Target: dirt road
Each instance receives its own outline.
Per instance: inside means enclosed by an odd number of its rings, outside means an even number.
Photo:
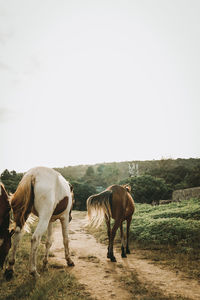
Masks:
[[[116,253],[117,263],[110,262],[106,257],[107,247],[104,245],[97,243],[94,237],[86,232],[84,228],[86,213],[74,211],[73,214],[73,218],[70,224],[70,251],[76,267],[68,268],[67,270],[76,276],[79,282],[85,285],[87,291],[91,294],[94,299],[118,299],[123,300],[130,299],[134,299],[134,290],[130,293],[121,278],[125,276],[128,278],[131,273],[137,274],[137,278],[148,288],[148,286],[161,292],[163,296],[173,297],[176,299],[200,299],[200,285],[197,281],[188,279],[184,274],[177,274],[169,270],[163,269],[155,265],[150,261],[142,259],[137,250],[134,254],[134,249],[132,249],[132,254],[125,259],[121,258],[120,253]],[[52,251],[56,257],[51,259],[60,264],[66,265],[64,255],[63,245],[60,225],[59,222],[54,231],[54,243],[52,247]]]

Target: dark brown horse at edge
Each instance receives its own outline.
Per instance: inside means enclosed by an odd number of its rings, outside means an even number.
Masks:
[[[122,247],[121,245],[121,255],[123,258],[127,257],[126,254],[130,254],[129,245],[129,231],[132,218],[135,208],[133,199],[130,193],[132,188],[128,185],[113,185],[108,187],[104,192],[90,196],[87,200],[87,208],[89,221],[93,226],[97,227],[103,222],[104,217],[107,225],[107,232],[109,240],[108,250],[107,257],[113,262],[117,262],[113,252],[113,244],[117,229],[120,227]],[[123,222],[125,221],[127,222],[126,233],[126,242],[123,230]],[[115,220],[113,227],[111,229],[110,222],[111,217]]]

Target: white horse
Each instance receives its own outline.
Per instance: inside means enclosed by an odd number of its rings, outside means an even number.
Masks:
[[[21,235],[22,229],[28,217],[31,212],[39,218],[37,226],[32,236],[31,243],[30,263],[29,272],[34,276],[39,276],[36,267],[36,259],[37,249],[42,236],[47,229],[46,253],[43,262],[44,267],[47,267],[49,251],[52,244],[52,222],[59,218],[60,222],[61,222],[66,261],[69,266],[75,266],[69,255],[68,240],[68,225],[71,218],[71,211],[73,203],[73,189],[69,182],[66,181],[63,176],[54,170],[46,167],[35,167],[37,168],[30,169],[24,176],[18,186],[16,192],[11,196],[10,203],[13,214],[15,225],[11,255],[9,261],[9,265],[5,273],[6,278],[9,279],[13,276],[13,272],[15,261],[17,245],[18,245]]]

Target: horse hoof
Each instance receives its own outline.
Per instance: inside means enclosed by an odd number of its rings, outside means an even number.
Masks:
[[[13,272],[14,274],[13,270],[9,269],[11,270],[6,269],[4,275],[5,279],[8,281],[12,279],[13,277]]]
[[[49,267],[48,269],[48,265],[43,265],[42,271],[43,269],[44,273],[46,271],[48,271]]]
[[[67,265],[70,267],[75,266],[74,262],[72,260],[68,262],[67,261]]]
[[[121,254],[122,259],[123,258],[127,258],[127,255],[125,254]]]
[[[131,254],[130,250],[126,250],[126,254]]]
[[[114,256],[110,258],[111,262],[116,262],[116,258]]]
[[[36,271],[31,271],[30,274],[32,276],[36,279],[40,277],[40,274]]]
[[[107,257],[108,258],[110,259],[110,254],[108,252]]]

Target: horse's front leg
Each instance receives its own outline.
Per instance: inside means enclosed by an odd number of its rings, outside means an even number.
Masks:
[[[15,230],[15,232],[12,239],[12,244],[11,255],[9,259],[9,265],[7,269],[5,271],[4,275],[6,279],[6,280],[10,280],[13,276],[14,271],[14,267],[16,255],[17,248],[22,235],[21,230],[21,229],[18,225]]]
[[[65,253],[65,258],[68,266],[74,266],[74,262],[71,259],[69,253],[69,248],[68,243],[69,245],[68,238],[68,232],[69,218],[69,214],[65,215],[63,215],[60,219],[61,224],[62,228],[63,241]]]
[[[50,221],[48,226],[47,233],[47,238],[45,246],[46,244],[46,250],[45,255],[43,261],[43,268],[44,270],[47,269],[48,261],[49,254],[49,250],[52,245],[53,239],[52,240],[53,227],[53,223],[51,222]]]

